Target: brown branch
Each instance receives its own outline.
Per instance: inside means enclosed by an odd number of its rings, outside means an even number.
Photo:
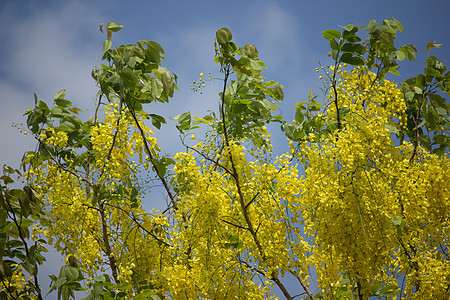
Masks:
[[[3,287],[4,286],[8,293],[11,298],[9,298],[15,300],[18,298],[15,298],[10,289],[11,283],[11,281],[5,282],[4,277],[5,276],[1,276],[0,279],[2,283]]]
[[[113,253],[112,253],[109,241],[109,236],[107,230],[106,218],[105,215],[103,203],[99,203],[99,210],[101,218],[102,230],[102,236],[105,248],[105,254],[107,255],[112,274],[113,277],[116,284],[119,283],[118,276],[118,269],[117,267],[115,258]]]
[[[220,220],[223,221],[223,222],[233,226],[241,229],[248,230],[248,228],[242,226],[237,224],[235,224],[231,222],[225,220],[221,218]]]
[[[159,242],[169,247],[173,247],[173,245],[171,245],[165,241],[156,236],[152,231],[148,230],[144,227],[143,227],[132,213],[129,213],[119,206],[115,206],[107,203],[104,204],[120,210],[126,214],[136,225]]]
[[[281,290],[286,299],[291,300],[293,299],[290,295],[286,288],[278,278],[276,275],[275,271],[273,271],[272,274],[272,278],[269,278],[273,281],[274,281]]]
[[[305,291],[309,298],[314,299],[314,297],[312,293],[309,289],[308,287],[303,281],[299,274],[294,270],[290,269],[289,272],[295,277],[296,277],[302,287]]]
[[[50,156],[51,158],[57,165],[60,169],[71,174],[80,180],[85,182],[90,186],[92,187],[93,185],[89,180],[79,175],[73,171],[61,165],[61,163],[55,158],[47,147],[42,141],[38,140],[39,144],[43,146],[43,147]]]
[[[111,159],[111,155],[114,148],[117,137],[119,132],[119,128],[121,116],[121,108],[120,106],[118,114],[119,113],[116,123],[116,128],[115,132],[113,136],[113,140],[107,156],[106,159],[105,164],[103,164],[102,169],[99,175],[99,178],[101,178],[104,173],[106,164],[106,161],[108,161]]]
[[[90,164],[90,160],[92,148],[92,143],[90,140],[89,145],[87,151],[87,156],[84,168],[85,168],[86,176],[86,178],[89,178],[90,174],[89,170]],[[101,103],[101,98],[102,100],[103,93],[99,95],[99,97],[98,102],[95,111],[93,125],[94,127],[97,123],[98,111],[100,107]],[[89,197],[90,191],[90,187],[88,184],[86,187],[86,197]]]
[[[145,151],[148,155],[150,157],[150,161],[158,177],[162,183],[170,199],[172,205],[175,210],[178,210],[178,206],[166,180],[165,179],[161,174],[153,160],[155,158],[154,157],[149,146],[143,129],[139,122],[133,109],[127,104],[126,104],[139,130],[139,131],[144,143]]]
[[[418,145],[419,131],[418,124],[419,126],[419,121],[421,110],[422,105],[425,98],[425,94],[427,94],[422,91],[422,95],[415,119],[413,116],[413,119],[415,127],[415,135],[414,144],[413,153],[409,161],[410,165],[411,164],[417,152]]]
[[[214,165],[214,170],[218,167],[222,168],[226,172],[230,175],[233,173],[224,166],[219,163],[219,162],[208,157],[204,154],[196,149],[187,145],[183,142],[182,141],[183,146],[187,147],[186,148],[191,150],[202,156],[205,159],[213,163]]]

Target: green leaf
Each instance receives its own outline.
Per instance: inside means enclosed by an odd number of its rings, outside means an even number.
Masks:
[[[340,47],[338,43],[337,44],[336,40],[332,39],[331,41],[330,39],[330,45],[331,49],[336,51],[340,51]]]
[[[51,117],[60,118],[62,118],[64,113],[64,112],[61,108],[61,107],[56,106],[58,107],[54,107],[50,109],[50,113]]]
[[[4,226],[5,223],[7,218],[7,214],[6,210],[2,209],[0,211],[0,228]]]
[[[69,108],[67,109],[74,114],[79,114],[77,113],[82,112],[82,110],[78,108],[74,107]]]
[[[415,60],[416,56],[417,50],[414,45],[405,45],[400,48],[400,52],[401,50],[411,63],[412,60]]]
[[[108,40],[105,40],[103,44],[103,49],[102,56],[103,58],[105,54],[112,46],[112,41],[110,39],[106,39]]]
[[[244,53],[245,53],[247,57],[252,58],[256,58],[258,57],[258,53],[257,49],[254,45],[250,44],[246,44],[244,47]]]
[[[134,287],[130,284],[125,282],[125,283],[118,284],[116,287],[118,289],[123,291],[128,290],[133,288]]]
[[[334,60],[336,61],[338,58],[338,51],[336,50],[332,50],[329,54],[333,59]]]
[[[354,66],[361,66],[365,64],[363,59],[360,58],[352,55],[351,53],[345,53],[341,56],[340,61],[340,62],[347,63]]]
[[[401,226],[404,221],[402,219],[395,216],[394,215],[391,219],[391,224],[395,226]]]
[[[340,38],[341,37],[341,33],[340,32],[336,30],[331,29],[329,30],[323,31],[322,34],[324,38],[331,41],[331,40]]]
[[[24,217],[28,217],[31,211],[30,203],[29,202],[29,198],[25,195],[27,194],[23,193],[19,196],[19,201],[21,209],[22,214]],[[26,220],[25,218],[24,222]],[[29,226],[24,226],[27,227]]]
[[[0,177],[0,178],[5,184],[6,185],[12,183],[14,183],[14,180],[11,179],[11,177],[4,175]]]
[[[427,120],[425,119],[423,120],[422,121],[422,122],[416,126],[413,130],[416,130],[426,124]]]
[[[151,289],[146,289],[144,290],[133,299],[138,300],[145,300],[149,299],[154,300],[160,300],[161,298],[159,296],[155,295]]]
[[[415,93],[421,95],[423,91],[421,90],[423,89],[417,86],[414,86],[413,88]]]
[[[371,19],[368,24],[367,29],[368,34],[373,34],[375,31],[377,27],[377,24],[375,20],[373,19]]]
[[[28,227],[33,225],[34,223],[34,221],[27,219],[21,219],[23,220],[19,223],[21,227]]]
[[[302,124],[305,118],[303,113],[299,108],[297,111],[296,109],[295,120],[299,125]]]
[[[426,46],[426,51],[428,52],[433,48],[438,48],[442,46],[442,44],[435,44],[436,41],[430,40],[430,41]]]
[[[422,146],[429,151],[431,151],[431,140],[429,136],[424,134],[420,135],[419,135],[418,139]]]
[[[406,54],[403,51],[399,50],[397,51],[395,51],[396,59],[400,61],[402,61],[406,58]]]
[[[398,134],[400,133],[397,127],[394,126],[389,124],[385,124],[384,127],[387,130],[392,133]]]
[[[119,23],[109,22],[107,26],[106,25],[107,30],[111,31],[112,32],[117,32],[123,28],[123,25],[117,24]]]
[[[161,76],[161,80],[164,88],[164,92],[168,95],[167,96],[171,97],[173,96],[174,88],[174,83],[172,78],[170,75],[169,71],[165,72],[162,72]]]
[[[438,106],[437,108],[436,106],[436,111],[439,115],[443,116],[447,115],[447,109],[443,107]]]
[[[282,101],[284,98],[284,94],[283,89],[280,85],[276,85],[273,89],[272,98],[277,101]]]
[[[125,68],[119,72],[120,79],[121,79],[123,83],[125,88],[132,90],[134,90],[138,84],[139,80],[137,75],[129,68]]]
[[[342,28],[346,31],[352,31],[355,26],[354,27],[354,23],[351,23],[345,26],[344,27],[340,26]]]
[[[367,48],[360,44],[346,43],[341,48],[342,52],[346,53],[357,54],[355,55],[360,55],[364,54],[367,50]]]
[[[156,98],[160,98],[164,88],[163,82],[157,78],[151,78],[151,92],[153,97]]]
[[[60,287],[66,283],[67,281],[68,280],[64,277],[60,277],[62,278],[57,279],[53,286],[54,287],[58,288],[59,287]]]
[[[231,42],[232,36],[231,31],[227,28],[224,27],[216,31],[216,38],[219,44],[223,46],[224,45],[226,45],[230,40]]]
[[[400,294],[400,290],[399,290],[397,285],[389,285],[384,287],[380,290],[381,294],[382,295],[398,295]]]
[[[80,274],[78,270],[75,268],[68,266],[66,266],[65,270],[64,268],[64,273],[68,281],[72,281],[77,280]]]
[[[54,99],[55,103],[57,101],[55,100],[64,99],[66,95],[66,90],[64,89],[55,94]]]
[[[72,106],[72,102],[68,100],[60,98],[56,99],[55,98],[55,103],[59,106],[64,108]]]
[[[191,113],[189,112],[187,112],[180,115],[177,115],[174,119],[178,121],[179,124],[177,126],[179,130],[186,130],[190,128],[191,120]]]
[[[152,119],[152,125],[159,129],[161,128],[161,124],[165,124],[167,123],[164,117],[163,117],[159,115],[153,114],[149,114],[149,115]]]
[[[36,275],[37,273],[37,268],[36,264],[27,257],[24,263],[21,264],[27,272],[28,272],[32,275]]]
[[[394,23],[396,27],[399,32],[403,32],[404,30],[403,25],[399,22],[401,21],[399,21],[394,18],[393,18],[392,22],[393,20]]]

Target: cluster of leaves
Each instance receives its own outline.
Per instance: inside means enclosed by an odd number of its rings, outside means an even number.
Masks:
[[[418,142],[429,151],[442,155],[448,148],[450,144],[449,134],[445,134],[445,130],[449,127],[448,117],[450,112],[450,106],[442,95],[450,96],[450,73],[442,62],[436,57],[432,55],[428,55],[426,62],[425,72],[407,80],[403,83],[404,97],[408,107],[407,114],[407,124],[406,128],[400,128],[401,133],[397,135],[403,139],[405,134],[413,141],[417,147]],[[439,48],[441,44],[436,44],[431,40],[426,47],[428,54],[432,48]]]
[[[7,186],[14,184],[13,175],[22,176],[19,170],[15,170],[10,167],[3,166],[3,174],[0,179],[0,272],[2,288],[0,295],[0,299],[42,299],[41,290],[38,281],[38,265],[41,265],[45,259],[42,252],[48,252],[44,246],[47,243],[42,239],[36,239],[32,244],[31,239],[31,228],[35,221],[48,225],[53,219],[48,211],[44,211],[42,203],[35,195],[31,187],[27,185],[20,189],[12,189]],[[30,277],[25,280],[24,271],[28,273]]]
[[[215,62],[219,63],[224,73],[224,89],[219,95],[221,98],[221,119],[216,126],[219,133],[224,133],[226,127],[229,138],[233,140],[245,139],[252,140],[257,147],[261,146],[264,142],[259,131],[254,129],[260,128],[266,123],[274,121],[280,122],[283,117],[272,115],[278,107],[274,102],[266,98],[271,98],[278,102],[283,100],[284,96],[283,91],[284,87],[273,81],[265,81],[261,73],[263,67],[266,67],[264,63],[258,59],[258,52],[255,46],[251,44],[247,44],[240,49],[232,40],[232,33],[226,28],[221,28],[216,33],[216,40],[215,47],[216,55]],[[236,75],[236,79],[230,80],[229,77],[233,71]]]

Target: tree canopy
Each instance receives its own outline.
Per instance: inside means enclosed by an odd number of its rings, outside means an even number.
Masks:
[[[264,65],[254,44],[236,45],[228,28],[217,29],[214,47],[221,79],[201,75],[194,88],[200,90],[209,79],[221,81],[217,110],[196,117],[187,112],[175,117],[184,151],[173,154],[157,141],[155,132],[167,123],[165,117],[154,113],[151,106],[156,102],[168,103],[177,90],[177,76],[162,66],[165,57],[162,45],[152,40],[112,48],[112,35],[123,28],[119,23],[109,23],[100,27],[106,34],[102,55],[103,63],[91,72],[99,90],[93,115],[84,122],[79,117],[80,110],[67,100],[65,90],[58,91],[51,106],[35,96],[35,106],[25,112],[27,129],[37,141],[37,150],[25,152],[20,170],[4,166],[0,184],[0,298],[5,299],[45,299],[39,284],[38,270],[45,260],[46,245],[52,246],[67,259],[59,274],[50,276],[54,282],[50,290],[60,299],[75,298],[74,291],[85,291],[87,299],[272,299],[276,290],[286,299],[348,299],[387,298],[448,299],[450,295],[450,216],[449,113],[450,75],[443,62],[430,53],[441,45],[433,41],[428,42],[424,73],[399,83],[387,79],[388,74],[400,75],[397,68],[402,60],[415,60],[417,49],[412,45],[396,46],[394,40],[403,27],[397,19],[385,20],[379,25],[373,18],[366,26],[349,25],[323,32],[323,37],[330,42],[331,65],[317,68],[325,87],[322,99],[310,91],[308,100],[295,105],[295,119],[291,121],[278,114],[278,103],[284,99],[284,85],[263,76]],[[286,137],[289,151],[278,156],[272,152],[272,136],[266,128],[270,123],[278,123]],[[162,187],[165,196],[157,200],[167,204],[164,210],[145,210],[146,191],[156,184]],[[286,278],[294,278],[302,291],[299,295]],[[22,188],[12,188],[15,180],[23,180]],[[202,134],[192,134],[192,129],[199,129]],[[309,287],[317,281],[318,290]]]

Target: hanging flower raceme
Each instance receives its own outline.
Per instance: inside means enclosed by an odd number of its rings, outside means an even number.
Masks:
[[[319,144],[304,145],[299,157],[307,162],[306,174],[300,188],[302,192],[300,197],[307,234],[314,238],[314,249],[317,272],[322,289],[334,290],[339,287],[336,283],[347,272],[356,279],[367,296],[372,285],[379,282],[396,284],[397,274],[405,274],[412,288],[418,284],[435,280],[440,281],[442,277],[431,279],[437,272],[427,271],[427,280],[422,279],[425,271],[436,267],[448,273],[450,269],[438,245],[448,238],[449,215],[450,207],[448,185],[444,184],[449,180],[449,163],[447,157],[436,157],[419,148],[420,156],[410,163],[413,145],[406,141],[397,147],[386,127],[396,119],[404,120],[405,106],[400,89],[394,84],[386,80],[378,82],[375,75],[364,68],[357,68],[350,72],[339,71],[342,77],[341,83],[337,86],[337,101],[340,108],[342,129],[324,137]],[[429,287],[422,292],[424,296],[433,288],[432,294],[443,292],[444,285]],[[334,105],[327,112],[328,122],[336,121],[336,110]],[[329,96],[330,101],[335,101],[333,91]],[[430,244],[436,245],[430,253]]]

